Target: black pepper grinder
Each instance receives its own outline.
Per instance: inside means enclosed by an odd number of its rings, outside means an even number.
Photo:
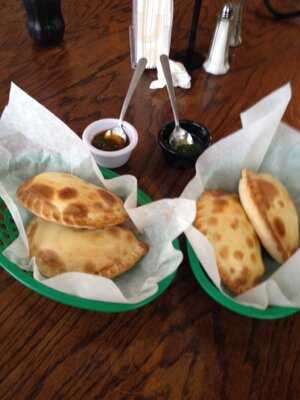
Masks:
[[[22,0],[24,6],[27,13],[27,28],[32,39],[40,46],[54,46],[59,44],[62,40],[64,35],[65,25],[61,9],[61,0]]]

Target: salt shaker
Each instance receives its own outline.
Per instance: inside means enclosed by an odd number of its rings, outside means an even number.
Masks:
[[[210,74],[217,75],[221,75],[227,73],[230,67],[229,64],[229,56],[228,58],[230,40],[231,36],[231,30],[232,16],[233,8],[231,3],[224,4],[224,6],[218,18],[217,23],[213,37],[210,47],[209,53],[207,58],[203,65],[204,70]]]
[[[241,32],[242,22],[242,17],[244,5],[244,0],[240,0],[238,4],[233,4],[233,9],[232,28],[230,38],[230,45],[231,47],[235,47],[239,46],[242,42]]]

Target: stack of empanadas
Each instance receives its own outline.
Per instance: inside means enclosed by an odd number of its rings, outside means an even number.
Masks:
[[[221,190],[209,190],[204,192],[197,202],[197,214],[194,224],[208,239],[215,249],[217,264],[221,278],[225,286],[235,295],[239,294],[253,287],[260,280],[265,270],[261,253],[261,244],[274,259],[281,263],[285,261],[295,252],[299,245],[299,226],[298,215],[294,204],[285,187],[276,179],[268,174],[258,174],[245,169],[242,173],[239,185],[239,197],[235,194],[225,192]]]
[[[120,198],[109,191],[86,182],[72,174],[53,172],[47,172],[35,176],[21,185],[17,192],[17,197],[21,204],[36,216],[28,225],[27,232],[31,257],[35,257],[41,273],[47,277],[51,277],[64,272],[84,272],[111,278],[115,277],[132,268],[145,254],[148,250],[148,246],[136,238],[132,231],[119,225],[127,221],[129,217]]]

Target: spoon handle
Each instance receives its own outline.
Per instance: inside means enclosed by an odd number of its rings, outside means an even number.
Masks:
[[[179,121],[177,107],[175,92],[173,84],[172,76],[171,74],[169,62],[169,58],[165,55],[160,55],[160,60],[162,67],[165,79],[167,84],[167,88],[171,105],[174,117],[175,123],[175,127],[179,127]]]
[[[141,58],[138,63],[136,67],[129,86],[125,99],[123,103],[119,119],[119,124],[122,124],[125,115],[130,102],[133,94],[142,75],[145,69],[147,63],[147,59],[145,58]]]

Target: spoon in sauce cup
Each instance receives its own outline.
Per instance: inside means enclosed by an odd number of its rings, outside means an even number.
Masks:
[[[124,147],[128,144],[128,137],[124,129],[123,124],[124,118],[129,105],[133,94],[136,88],[145,69],[147,62],[147,58],[141,58],[138,62],[134,72],[123,104],[119,118],[118,124],[111,129],[99,134],[102,140],[107,142],[113,143],[115,146],[114,150],[120,149]]]
[[[178,115],[176,99],[174,87],[169,63],[169,58],[165,55],[161,55],[160,59],[163,71],[167,86],[168,93],[174,117],[175,127],[171,133],[169,139],[169,145],[176,151],[180,147],[184,146],[186,148],[194,144],[193,136],[187,131],[180,126]]]

